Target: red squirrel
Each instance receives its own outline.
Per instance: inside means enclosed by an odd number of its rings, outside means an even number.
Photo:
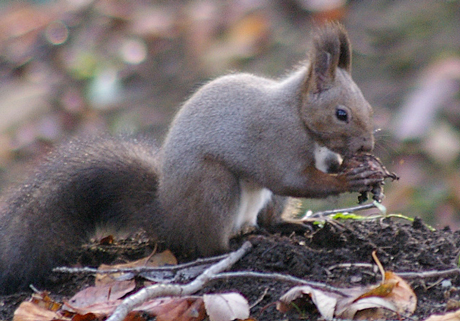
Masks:
[[[246,227],[255,226],[257,221],[274,226],[281,223],[280,217],[286,197],[322,198],[346,192],[364,192],[383,180],[364,165],[344,174],[327,173],[340,165],[342,157],[372,150],[374,145],[373,110],[351,77],[351,47],[346,31],[339,23],[328,23],[314,32],[307,58],[298,68],[283,78],[275,80],[244,73],[226,75],[207,83],[185,102],[173,121],[162,147],[158,149],[149,139],[109,137],[73,141],[54,151],[25,183],[8,194],[0,211],[0,291],[6,293],[27,287],[31,283],[42,285],[54,266],[72,263],[74,249],[96,232],[97,225],[110,225],[113,229],[131,231],[142,228],[174,250],[201,256],[208,256],[228,251],[230,238]]]

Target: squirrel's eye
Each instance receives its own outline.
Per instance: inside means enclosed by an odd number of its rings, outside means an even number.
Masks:
[[[345,122],[348,122],[348,113],[345,109],[339,108],[337,108],[336,112],[336,116],[338,120]]]

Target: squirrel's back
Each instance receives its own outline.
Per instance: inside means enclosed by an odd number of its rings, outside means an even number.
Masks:
[[[141,228],[150,233],[154,233],[157,229],[155,215],[148,215],[158,210],[156,194],[158,179],[157,149],[152,142],[141,139],[106,137],[99,137],[92,139],[71,141],[55,151],[48,158],[21,187],[9,191],[3,201],[0,210],[0,292],[7,292],[26,287],[31,283],[38,284],[48,276],[52,267],[69,263],[75,260],[75,249],[95,233],[98,226],[108,225],[115,233],[123,231],[124,227],[128,227],[130,231]]]

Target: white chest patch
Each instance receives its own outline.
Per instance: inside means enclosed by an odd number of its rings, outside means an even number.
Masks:
[[[315,141],[315,148],[314,152],[315,160],[315,167],[319,170],[323,172],[327,173],[331,172],[331,168],[334,166],[339,166],[342,162],[342,157],[338,154],[328,149],[327,147],[318,145]]]
[[[271,191],[256,184],[250,181],[240,180],[240,199],[238,211],[234,223],[233,230],[233,234],[239,233],[243,227],[248,226],[256,226],[257,222],[257,216],[260,211],[267,203],[271,199],[272,195]]]

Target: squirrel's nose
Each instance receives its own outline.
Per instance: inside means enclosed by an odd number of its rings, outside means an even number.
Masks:
[[[373,135],[367,138],[364,138],[361,146],[358,150],[358,151],[363,152],[371,152],[374,148],[374,139]]]

